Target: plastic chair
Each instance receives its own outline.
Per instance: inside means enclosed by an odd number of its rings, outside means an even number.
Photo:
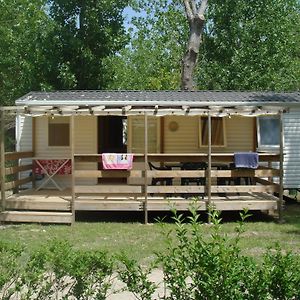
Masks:
[[[207,163],[203,162],[198,162],[200,163],[183,163],[181,169],[182,170],[206,170],[207,168]],[[206,183],[206,178],[204,177],[197,177],[193,178],[182,178],[181,181],[181,185],[188,185],[191,183],[195,183],[198,185],[205,185]]]
[[[163,178],[152,178],[152,185],[157,185],[155,184],[160,183],[160,185],[165,185],[169,186],[173,184],[173,178],[165,177],[161,177]],[[167,166],[158,167],[149,162],[149,166],[150,170],[159,170],[161,171],[172,170],[172,168]]]
[[[199,186],[201,185],[205,186],[206,184],[206,178],[204,177],[193,177],[189,178],[187,177],[183,177],[185,178],[181,178],[181,185],[188,185],[191,183],[196,183],[198,187]],[[183,163],[181,167],[182,170],[206,170],[207,168],[207,163],[203,162],[198,162],[200,163]],[[186,195],[181,195],[185,198],[187,198],[191,196],[195,196],[192,194],[184,194]],[[203,200],[204,198],[204,193],[201,194],[202,198]]]
[[[243,178],[245,185],[253,185],[253,178],[251,177],[235,177],[237,178],[233,178],[234,185],[241,185],[241,181]],[[234,163],[230,163],[230,169],[233,170],[239,170],[239,168],[236,168]]]

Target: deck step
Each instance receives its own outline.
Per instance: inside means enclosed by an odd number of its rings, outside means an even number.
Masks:
[[[48,223],[59,223],[70,224],[72,221],[72,213],[68,212],[53,212],[21,211],[4,211],[0,213],[0,221],[5,222],[21,222]]]
[[[69,212],[71,208],[70,204],[70,200],[64,200],[66,199],[52,197],[50,201],[49,198],[43,198],[40,199],[37,197],[22,196],[24,197],[8,198],[6,201],[6,209],[9,210],[16,210],[21,211],[25,210],[42,211],[65,211]]]

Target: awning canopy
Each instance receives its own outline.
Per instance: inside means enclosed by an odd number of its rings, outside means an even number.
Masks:
[[[161,116],[172,115],[191,116],[198,115],[227,116],[232,115],[253,116],[275,114],[286,111],[291,107],[300,107],[300,92],[261,92],[237,91],[132,91],[80,90],[71,91],[63,90],[65,91],[41,92],[31,92],[16,100],[16,106],[10,107],[3,107],[2,110],[14,113],[29,115],[34,117],[41,116],[64,116],[77,115],[88,116],[93,115],[97,116],[106,115],[126,116],[137,115]]]
[[[242,106],[222,107],[224,106],[191,107],[184,105],[180,107],[172,107],[168,108],[159,106],[159,105],[143,107],[137,106],[116,106],[112,107],[108,106],[76,106],[72,105],[68,106],[67,105],[61,106],[31,106],[21,106],[1,107],[1,110],[11,114],[25,115],[34,117],[47,116],[69,116],[73,115],[88,116],[133,116],[146,114],[149,116],[157,116],[157,117],[170,115],[179,116],[198,116],[210,114],[212,116],[223,117],[236,115],[252,117],[263,115],[275,115],[282,112],[286,112],[288,108],[281,106]]]

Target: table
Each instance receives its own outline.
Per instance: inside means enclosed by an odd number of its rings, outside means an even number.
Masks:
[[[51,181],[57,189],[61,191],[62,189],[58,183],[54,180],[54,176],[57,175],[68,175],[72,173],[72,170],[71,159],[67,158],[46,159],[42,158],[33,158],[33,171],[35,175],[45,175],[46,177],[44,181],[41,184],[36,190],[39,190]]]

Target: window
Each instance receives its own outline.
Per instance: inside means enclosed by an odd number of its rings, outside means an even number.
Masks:
[[[258,147],[261,148],[278,147],[280,143],[280,133],[279,118],[274,116],[264,116],[262,117],[258,117],[257,120],[257,131]]]
[[[70,132],[69,118],[67,117],[51,117],[53,118],[49,118],[48,125],[48,145],[51,146],[69,146],[70,144]]]
[[[224,119],[220,117],[211,117],[211,121],[212,139],[212,146],[225,146],[225,132]],[[208,117],[201,117],[200,120],[200,146],[208,146]]]

